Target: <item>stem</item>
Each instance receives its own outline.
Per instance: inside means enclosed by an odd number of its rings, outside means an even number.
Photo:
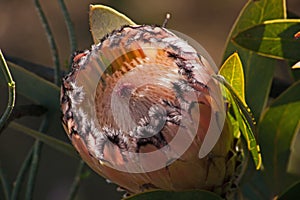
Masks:
[[[53,60],[55,68],[54,69],[54,82],[56,85],[60,85],[60,75],[61,69],[60,71],[59,56],[58,51],[53,35],[46,17],[39,2],[39,0],[34,0],[35,4],[35,6],[39,15],[45,30],[47,36],[48,42],[50,46]]]
[[[73,182],[67,199],[70,200],[74,200],[74,198],[75,198],[78,191],[82,176],[83,171],[85,164],[81,159],[77,169],[75,177]]]
[[[5,200],[9,200],[10,198],[10,193],[9,186],[7,182],[6,178],[2,170],[2,168],[0,165],[0,182],[3,188],[4,196]]]
[[[25,196],[25,200],[29,200],[33,199],[33,195],[34,187],[36,183],[36,180],[38,169],[40,159],[40,155],[42,146],[42,143],[37,139],[34,144],[33,151],[32,159],[31,163],[31,167],[29,173],[28,181]],[[39,130],[41,132],[45,132],[48,128],[48,119],[46,118],[44,118]]]
[[[17,200],[19,195],[20,189],[20,187],[23,182],[26,173],[29,168],[32,159],[33,151],[34,147],[32,147],[30,151],[28,153],[18,173],[16,180],[14,184],[12,193],[11,198],[11,200]]]
[[[9,69],[3,55],[1,49],[0,51],[0,66],[4,74],[6,81],[8,84],[8,103],[6,108],[3,114],[0,119],[0,130],[2,130],[2,129],[9,117],[14,107],[15,103],[15,83],[12,77]]]
[[[77,44],[76,37],[73,24],[68,11],[66,6],[64,2],[64,0],[58,0],[58,2],[62,11],[66,25],[68,33],[70,46],[71,53],[69,54],[72,55],[77,49]],[[71,67],[72,60],[72,56],[70,56],[69,67]]]

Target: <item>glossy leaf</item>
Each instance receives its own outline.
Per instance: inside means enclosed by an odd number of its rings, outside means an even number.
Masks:
[[[273,58],[290,60],[295,62],[300,59],[300,40],[294,37],[295,33],[300,30],[300,19],[281,19],[279,20],[274,20],[266,21],[259,25],[253,27],[237,34],[233,39],[234,42],[242,47],[252,51],[254,51],[261,55]]]
[[[123,14],[109,7],[102,5],[90,5],[90,11],[89,16],[90,28],[94,42],[95,44],[99,43],[102,38],[109,33],[116,29],[118,29],[125,25],[134,25],[135,23],[130,19]]]
[[[245,99],[244,82],[244,76],[243,67],[240,59],[238,53],[234,53],[226,60],[222,66],[219,71],[219,74],[223,76],[231,86],[236,93],[239,98],[245,103]]]
[[[245,101],[244,84],[244,76],[243,67],[239,57],[237,53],[234,53],[225,61],[220,70],[219,73],[221,75],[226,79],[224,80],[220,77],[216,77],[226,88],[230,95],[229,99],[231,105],[233,109],[234,118],[229,118],[233,124],[235,124],[234,119],[238,123],[239,128],[245,139],[247,143],[248,148],[252,155],[256,167],[258,170],[261,166],[262,160],[261,156],[259,152],[259,147],[256,142],[254,134],[255,129],[253,123],[252,114]],[[230,116],[233,113],[229,113]]]
[[[273,192],[275,194],[283,190],[287,186],[297,179],[296,177],[291,175],[292,174],[287,173],[287,166],[289,161],[291,142],[294,135],[297,131],[299,127],[298,126],[300,119],[300,101],[296,101],[298,97],[294,98],[292,96],[298,94],[293,92],[299,90],[300,86],[300,82],[297,82],[290,88],[288,90],[278,97],[264,115],[261,122],[258,127],[259,135],[259,140],[262,147],[262,152],[264,159],[265,172],[264,175],[266,181]]]
[[[224,85],[228,91],[230,96],[229,97],[229,101],[233,109],[235,119],[238,122],[239,128],[245,139],[247,144],[248,149],[251,153],[256,167],[256,169],[260,169],[262,164],[262,160],[260,152],[260,148],[257,144],[254,134],[255,129],[254,126],[251,112],[247,105],[245,104],[235,92],[231,85],[221,76],[219,75],[213,77],[216,79]]]
[[[300,61],[297,62],[297,63],[292,66],[292,69],[300,69]]]
[[[277,63],[272,59],[260,56],[252,52],[245,50],[240,47],[235,45],[231,40],[233,36],[242,31],[254,26],[262,23],[263,21],[275,19],[282,19],[286,18],[286,9],[285,0],[261,0],[257,1],[249,0],[241,12],[228,38],[228,42],[226,50],[224,54],[224,60],[233,53],[237,51],[240,57],[244,68],[245,76],[245,82],[246,100],[251,108],[253,112],[256,119],[259,119],[260,115],[266,104],[271,85],[275,67]]]
[[[147,192],[132,196],[133,197],[125,198],[125,200],[191,200],[189,199],[198,200],[222,200],[222,198],[215,194],[211,192],[205,191],[196,190],[190,191],[179,192],[163,191],[159,190],[157,191]]]

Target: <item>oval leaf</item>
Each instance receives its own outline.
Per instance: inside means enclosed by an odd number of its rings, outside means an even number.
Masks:
[[[226,80],[223,76],[219,75],[213,77],[225,86],[229,94],[228,99],[232,108],[234,117],[236,121],[238,124],[239,128],[245,139],[246,140],[248,149],[251,153],[257,170],[261,168],[262,166],[262,158],[260,152],[260,148],[256,141],[254,134],[255,130],[254,124],[254,120],[250,109],[246,104],[242,102],[242,100],[238,97],[236,93],[232,87]],[[228,119],[232,120],[231,118]],[[229,114],[231,114],[230,111]]]
[[[277,64],[275,60],[260,56],[241,47],[232,42],[232,37],[238,33],[253,26],[260,24],[264,21],[273,19],[277,19],[286,18],[286,9],[285,0],[258,0],[260,1],[249,0],[248,2],[242,10],[228,38],[228,43],[224,55],[224,59],[226,58],[234,52],[238,52],[244,67],[245,75],[245,84],[246,88],[245,89],[247,101],[248,104],[251,108],[256,119],[259,119],[260,115],[266,104],[269,93],[276,64]]]
[[[244,82],[244,76],[243,67],[240,59],[238,53],[233,53],[224,63],[221,68],[219,72],[219,74],[223,76],[231,86],[236,93],[243,102],[245,103],[245,99]]]
[[[266,21],[259,25],[251,27],[251,28],[239,33],[234,37],[233,36],[233,41],[240,46],[249,50],[254,51],[261,55],[273,58],[291,60],[297,62],[300,58],[300,40],[294,37],[295,33],[300,30],[300,19],[281,19],[279,20],[274,20]]]
[[[156,191],[147,192],[139,194],[138,194],[128,198],[125,199],[128,200],[167,200],[185,200],[189,199],[198,200],[222,200],[222,198],[215,194],[211,192],[207,191],[196,190],[190,191],[179,192],[165,191],[158,190]]]
[[[109,33],[116,29],[118,29],[122,26],[127,25],[135,25],[135,23],[130,19],[123,14],[109,7],[102,5],[90,5],[89,20],[91,33],[95,44],[99,43],[102,38]]]

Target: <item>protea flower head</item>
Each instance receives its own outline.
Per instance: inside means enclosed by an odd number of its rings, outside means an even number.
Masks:
[[[70,139],[84,161],[95,171],[102,176],[119,185],[130,193],[138,193],[146,190],[159,189],[176,191],[192,189],[203,189],[225,194],[228,188],[232,186],[237,174],[237,169],[240,165],[240,160],[236,154],[242,154],[233,136],[231,124],[226,120],[226,108],[220,86],[212,77],[215,72],[210,62],[185,41],[163,27],[144,25],[125,26],[114,31],[102,39],[100,43],[95,45],[91,49],[79,53],[73,58],[72,70],[63,80],[61,95],[61,106],[63,114],[63,124]]]

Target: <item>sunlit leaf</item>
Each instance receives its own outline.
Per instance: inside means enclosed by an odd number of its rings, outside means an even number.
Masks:
[[[235,92],[231,85],[221,76],[219,75],[213,77],[216,79],[224,85],[228,91],[230,96],[229,95],[229,100],[233,109],[234,115],[235,118],[239,125],[239,128],[245,139],[247,143],[247,146],[252,155],[256,168],[256,169],[260,169],[262,164],[262,160],[260,152],[260,148],[257,144],[254,134],[255,129],[251,111],[248,107],[240,98]]]
[[[300,30],[300,20],[294,19],[282,19],[278,20],[272,20],[266,21],[259,25],[253,27],[237,34],[233,39],[233,41],[242,47],[252,51],[254,51],[261,55],[273,58],[291,60],[295,62],[300,59],[300,40],[294,37],[295,33]]]
[[[245,99],[244,82],[244,76],[243,67],[240,59],[238,53],[234,53],[226,60],[220,69],[219,74],[223,76],[231,86],[236,93],[243,102],[245,103]]]
[[[102,38],[109,33],[116,29],[118,29],[125,25],[134,25],[135,23],[130,19],[123,14],[109,7],[102,5],[90,5],[90,9],[89,18],[90,28],[94,42],[95,44],[99,43]]]
[[[142,193],[128,198],[124,198],[127,200],[174,200],[199,200],[203,199],[208,200],[221,200],[222,198],[215,194],[207,191],[194,190],[194,191],[175,192],[167,191],[162,191],[158,190],[160,191],[155,191]]]
[[[300,69],[300,61],[297,62],[297,63],[292,66],[292,69]]]
[[[254,53],[243,49],[237,46],[231,42],[231,38],[238,33],[249,28],[262,23],[263,21],[275,19],[282,19],[286,18],[286,9],[285,0],[258,0],[260,1],[249,0],[243,9],[234,26],[228,38],[228,44],[224,56],[224,60],[230,55],[235,52],[238,52],[242,62],[244,68],[245,76],[245,82],[246,100],[251,108],[253,112],[256,119],[259,119],[259,117],[266,104],[269,93],[276,64],[278,63],[272,59],[268,58],[257,55]]]

